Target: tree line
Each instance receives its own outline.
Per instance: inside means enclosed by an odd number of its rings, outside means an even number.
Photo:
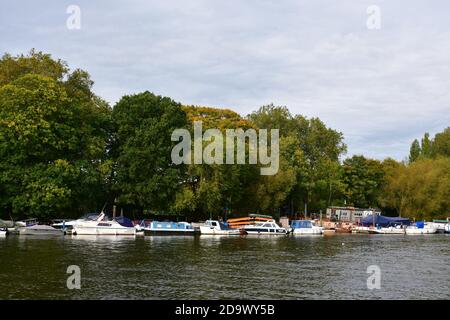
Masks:
[[[169,98],[156,95],[148,91],[124,96],[112,107],[93,92],[93,82],[87,72],[79,69],[71,71],[66,62],[54,59],[48,54],[32,50],[26,55],[13,56],[6,54],[0,59],[0,217],[17,219],[27,217],[46,219],[54,217],[77,217],[87,212],[98,212],[104,204],[115,205],[134,218],[155,215],[171,216],[175,219],[196,220],[219,216],[227,217],[257,213],[275,215],[302,215],[325,210],[329,205],[350,205],[358,207],[380,207],[386,214],[429,219],[449,216],[450,194],[450,127],[431,139],[426,133],[420,144],[416,139],[412,144],[408,161],[400,162],[393,159],[377,160],[358,155],[342,160],[347,148],[342,133],[328,127],[318,118],[310,118],[293,114],[284,106],[266,105],[244,117],[231,110],[184,105]],[[171,151],[176,142],[170,140],[172,132],[181,127],[192,131],[192,123],[199,120],[203,121],[203,131],[209,128],[228,129],[280,129],[280,156],[278,173],[272,176],[261,176],[258,166],[246,164],[217,165],[203,164],[174,165],[171,160]]]

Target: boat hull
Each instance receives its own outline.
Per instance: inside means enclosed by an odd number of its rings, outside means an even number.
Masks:
[[[117,227],[92,227],[74,226],[73,230],[73,234],[78,235],[114,235],[133,236],[137,233],[135,228]]]
[[[271,235],[275,236],[280,235],[286,235],[288,234],[287,230],[282,230],[280,229],[272,231],[268,231],[264,229],[244,229],[247,234],[250,235]]]
[[[205,226],[200,226],[200,234],[209,235],[241,235],[241,231],[236,229],[220,230],[213,228],[215,227]]]
[[[370,233],[375,234],[405,234],[405,230],[400,228],[374,228],[372,229],[371,229]]]
[[[43,235],[47,236],[52,235],[61,235],[63,234],[62,230],[56,229],[49,226],[45,227],[37,225],[37,226],[24,227],[20,227],[18,230],[19,235]]]
[[[321,235],[323,234],[323,230],[322,229],[308,228],[297,228],[292,231],[293,236],[294,235]]]
[[[197,232],[194,230],[159,230],[147,229],[143,229],[144,233],[145,236],[160,235],[160,236],[169,235],[174,236],[172,235],[188,236],[192,236],[196,234]]]
[[[429,234],[433,234],[437,233],[437,229],[435,228],[406,228],[405,232],[406,232],[407,235],[414,235]]]

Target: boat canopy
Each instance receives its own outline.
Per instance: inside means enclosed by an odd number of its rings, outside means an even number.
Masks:
[[[408,225],[412,222],[407,218],[395,217],[388,217],[379,215],[375,215],[374,219],[373,215],[369,215],[364,218],[363,218],[361,222],[363,226],[372,226],[374,222],[378,226],[384,227],[396,225]]]
[[[124,227],[134,227],[134,226],[131,220],[123,216],[120,216],[115,218],[116,222],[117,222]]]
[[[422,229],[424,228],[425,224],[425,222],[423,221],[417,221],[415,224],[417,228]]]

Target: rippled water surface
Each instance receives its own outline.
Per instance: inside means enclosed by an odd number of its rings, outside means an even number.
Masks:
[[[188,237],[88,237],[76,236],[54,237],[12,236],[0,239],[0,299],[268,299],[450,299],[450,235],[407,236],[359,235],[335,235],[320,237],[269,237],[259,236],[230,237],[210,236]],[[68,275],[66,271],[69,265],[78,265],[81,270],[81,290],[68,290],[66,284]],[[368,265],[378,265],[381,270],[381,290],[367,290]]]

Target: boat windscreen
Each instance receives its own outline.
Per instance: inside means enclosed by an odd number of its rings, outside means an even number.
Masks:
[[[131,220],[123,216],[120,216],[115,219],[120,225],[121,225],[125,227],[134,227],[134,226]]]
[[[219,222],[219,223],[221,230],[225,230],[229,229],[229,225],[228,224],[223,222]]]

